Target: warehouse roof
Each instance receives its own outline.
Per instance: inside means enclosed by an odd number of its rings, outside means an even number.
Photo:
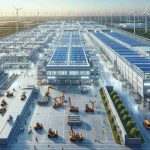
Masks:
[[[149,70],[148,68],[143,68],[143,67],[136,65],[139,64],[150,64],[150,60],[146,58],[139,55],[139,54],[132,50],[128,48],[126,48],[126,47],[111,39],[102,33],[98,32],[93,34],[105,44],[114,50],[117,54],[121,56],[125,59],[131,64],[135,66],[143,72],[145,73],[150,71]],[[135,60],[134,58],[135,56]]]

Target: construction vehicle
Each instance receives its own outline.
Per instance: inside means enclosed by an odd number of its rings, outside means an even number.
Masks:
[[[13,96],[13,92],[7,91],[6,96],[7,97],[12,97]]]
[[[50,96],[50,89],[52,88],[51,85],[49,85],[47,90],[45,94],[45,98],[46,97]]]
[[[3,107],[7,105],[7,102],[4,100],[2,100],[1,105]]]
[[[48,138],[57,138],[58,136],[58,131],[56,130],[53,131],[51,128],[48,130]]]
[[[21,100],[25,100],[26,98],[26,92],[23,92],[21,96]]]
[[[63,91],[63,94],[61,96],[55,97],[55,100],[60,99],[60,100],[65,98],[64,93]]]
[[[54,101],[53,108],[56,108],[64,105],[64,102],[60,101],[58,101],[55,99],[54,98],[55,103]]]
[[[148,129],[150,129],[150,121],[146,120],[144,120],[143,125]]]
[[[92,103],[92,107],[89,107],[89,106],[87,103],[85,107],[85,112],[94,112],[94,102],[90,102]]]
[[[72,127],[71,126],[71,131],[69,137],[70,141],[74,142],[72,141],[78,141],[82,142],[84,138],[83,137],[82,133],[76,133],[74,132]]]
[[[2,113],[6,112],[6,108],[2,107],[4,108],[0,108],[0,113]]]
[[[69,111],[72,112],[79,112],[79,107],[72,106],[71,99],[69,96]]]
[[[53,105],[53,108],[56,108],[64,105],[64,102],[62,101],[61,100],[65,98],[64,93],[62,95],[54,98],[54,102],[55,101]],[[57,100],[58,98],[59,100],[60,101]]]
[[[34,127],[35,130],[39,129],[43,129],[42,123],[41,125],[38,121]]]

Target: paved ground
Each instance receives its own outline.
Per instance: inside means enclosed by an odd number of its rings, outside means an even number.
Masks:
[[[71,150],[75,149],[78,150],[82,150],[87,149],[92,150],[97,149],[119,149],[117,150],[126,149],[130,149],[123,145],[119,145],[115,143],[109,123],[99,95],[99,86],[95,87],[91,86],[91,88],[88,94],[81,94],[78,87],[56,87],[56,89],[51,91],[51,95],[50,102],[47,106],[40,106],[36,103],[31,107],[32,112],[31,116],[27,118],[26,125],[24,126],[25,130],[23,133],[19,133],[17,137],[12,144],[7,147],[0,148],[2,150],[7,149],[11,150],[11,149],[15,150],[20,149],[20,150],[25,149],[42,149],[40,150],[49,149],[56,149],[54,150],[65,148],[63,149]],[[71,143],[68,137],[70,130],[70,128],[67,123],[67,117],[70,113],[68,110],[68,103],[65,103],[65,107],[58,109],[54,109],[52,106],[53,98],[63,93],[61,91],[65,91],[65,99],[68,100],[69,95],[72,100],[72,105],[78,106],[80,110],[79,115],[81,116],[82,124],[80,127],[74,127],[75,132],[82,132],[85,138],[85,140],[81,143],[75,142],[77,143]],[[133,108],[138,106],[133,103],[133,97],[126,92],[121,86],[121,82],[114,79],[109,70],[105,67],[106,63],[101,60],[100,71],[101,69],[100,78],[100,85],[113,85],[117,91],[121,94],[123,100],[127,106],[129,110]],[[136,109],[133,109],[133,114],[138,114],[134,118],[141,130],[144,135],[144,138],[146,138],[145,143],[141,148],[135,148],[138,149],[144,149],[149,148],[149,130],[147,133],[141,124],[141,118],[143,113],[142,113]],[[58,139],[51,140],[47,138],[47,132],[49,128],[58,130],[59,135]],[[29,135],[28,132],[30,127],[32,127],[37,122],[42,122],[44,129],[39,132],[33,131],[33,133]],[[95,112],[90,114],[89,113],[85,113],[84,108],[85,110],[85,104],[91,105],[90,100],[95,100],[96,104]],[[31,76],[36,81],[33,75],[35,70],[33,70],[30,72],[28,71]],[[39,143],[36,142],[35,139],[37,136]]]

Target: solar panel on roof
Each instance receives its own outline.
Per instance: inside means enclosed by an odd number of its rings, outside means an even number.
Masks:
[[[109,46],[111,48],[117,53],[122,56],[125,57],[126,60],[132,64],[134,64],[136,67],[136,64],[146,64],[150,63],[150,60],[145,58],[146,57],[144,57],[140,59],[131,59],[135,57],[137,58],[142,56],[140,56],[140,55],[130,49],[129,49],[124,46],[123,46],[115,41],[113,41],[113,40],[109,38],[105,35],[99,32],[95,32],[97,33],[92,33],[105,44]],[[148,68],[144,70],[143,68],[144,71],[148,70]]]
[[[67,58],[68,48],[64,47],[58,47],[55,51],[51,59],[51,62],[56,62],[54,63],[59,62],[66,62],[67,60]]]
[[[86,60],[84,52],[82,47],[72,47],[71,50],[71,60],[72,64],[73,62],[77,63],[80,62],[81,63],[82,61],[82,63],[87,61]]]
[[[139,41],[129,37],[116,32],[107,32],[107,34],[111,35],[111,36],[116,38],[134,47],[137,46],[150,46],[150,45],[146,44],[143,43]]]
[[[150,72],[150,68],[148,67],[149,68],[144,68],[140,67],[140,71],[141,70],[144,72]]]

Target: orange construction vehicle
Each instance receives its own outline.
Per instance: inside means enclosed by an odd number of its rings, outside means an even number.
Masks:
[[[71,99],[69,96],[69,111],[72,112],[79,112],[79,107],[72,106]]]
[[[35,130],[39,129],[43,129],[42,123],[41,125],[38,121],[34,127]]]
[[[148,129],[150,129],[150,121],[146,120],[144,120],[143,125]]]
[[[7,105],[7,102],[3,99],[1,103],[2,108],[3,107]]]
[[[71,131],[69,137],[70,141],[74,142],[72,141],[78,141],[82,142],[84,138],[82,134],[83,133],[76,133],[74,132],[72,127],[71,126]]]
[[[94,102],[90,102],[92,103],[92,107],[89,107],[89,106],[87,103],[85,107],[85,112],[94,112]]]
[[[61,100],[65,98],[64,93],[62,95],[54,98],[54,102],[55,101],[53,105],[53,108],[56,108],[64,105],[64,102],[62,101]],[[59,100],[60,101],[57,100],[58,98]]]
[[[57,108],[58,107],[63,106],[64,102],[60,101],[58,101],[55,99],[54,98],[55,101],[53,105],[53,108]]]
[[[7,97],[12,97],[13,96],[13,92],[7,91],[6,96]]]
[[[63,94],[61,96],[55,97],[56,101],[58,99],[60,99],[60,100],[65,98],[64,93],[63,91]]]
[[[25,100],[26,98],[26,93],[24,91],[21,96],[21,100]]]
[[[48,138],[57,138],[58,136],[58,131],[54,130],[54,131],[50,128],[48,131]]]

